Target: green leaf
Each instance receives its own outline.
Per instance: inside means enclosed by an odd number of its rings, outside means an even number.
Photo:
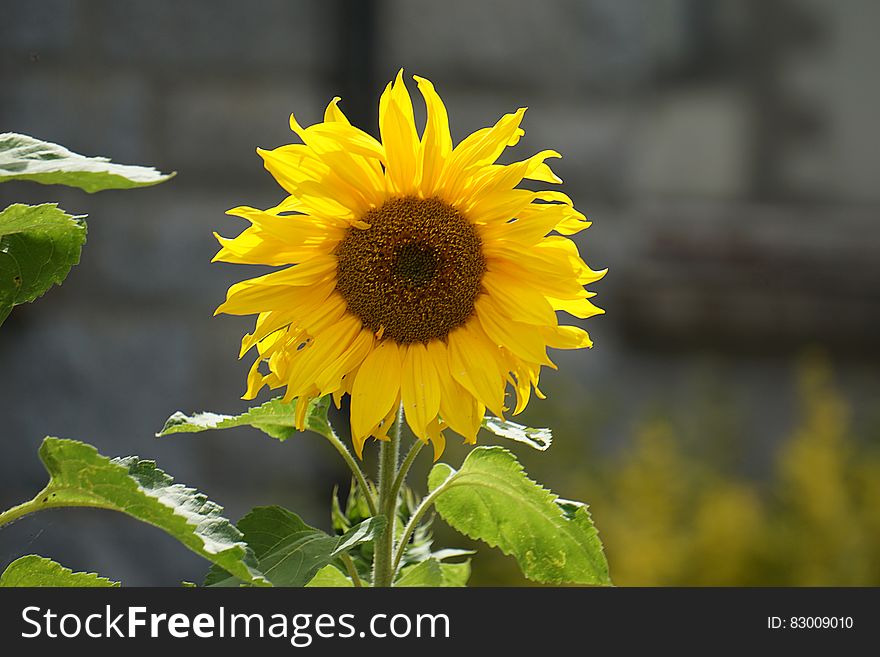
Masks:
[[[78,263],[86,235],[85,223],[59,209],[56,204],[46,204],[35,206],[15,204],[0,212],[0,325],[5,320],[14,305],[30,302],[41,296],[54,284],[61,284],[73,265]]]
[[[471,573],[471,564],[470,559],[460,563],[441,563],[440,566],[443,573],[444,587],[466,587]]]
[[[320,569],[329,564],[341,554],[364,542],[371,541],[384,525],[384,518],[380,516],[373,517],[357,525],[343,536],[331,536],[305,523],[297,514],[278,506],[256,507],[239,521],[238,526],[249,546],[257,557],[258,568],[274,586],[301,587],[312,580]],[[242,582],[220,568],[214,566],[206,577],[205,586],[239,586]]]
[[[371,517],[371,512],[365,496],[356,479],[352,478],[348,495],[344,505],[340,502],[338,485],[334,487],[333,494],[331,498],[331,525],[333,532],[337,535],[345,534],[358,524],[363,522]],[[369,580],[372,572],[373,558],[373,542],[364,542],[348,552],[352,564],[362,580]],[[376,491],[371,483],[367,481],[367,486],[371,488],[371,493],[375,499]]]
[[[326,565],[318,571],[315,575],[304,587],[329,587],[333,588],[344,587],[354,587],[353,581],[332,565]]]
[[[220,515],[222,508],[193,489],[174,483],[172,478],[156,467],[154,462],[132,457],[112,459],[99,454],[93,446],[77,441],[46,437],[38,452],[50,476],[50,481],[44,490],[31,501],[3,514],[19,516],[37,510],[66,507],[92,507],[117,511],[162,529],[193,551],[245,581],[260,585],[268,584],[256,567],[256,559],[242,539],[242,535],[230,521]]]
[[[87,157],[74,153],[59,145],[17,133],[2,133],[0,137],[0,183],[12,180],[28,180],[43,184],[60,184],[80,188],[90,193],[110,189],[124,189],[151,186],[168,180],[176,174],[164,174],[150,167],[113,164],[109,159],[101,157]]]
[[[168,419],[163,428],[156,436],[161,437],[176,433],[193,433],[216,429],[223,429],[244,426],[250,426],[258,429],[272,437],[283,441],[294,435],[297,431],[294,426],[297,400],[285,404],[280,398],[275,398],[238,416],[225,415],[208,412],[197,413],[189,417],[178,410]],[[305,428],[325,436],[331,431],[327,415],[331,397],[327,396],[312,401],[306,411]]]
[[[344,511],[339,498],[339,486],[334,486],[331,501],[331,521],[333,530],[338,534],[342,534],[348,531],[352,526],[370,518],[371,514],[367,500],[356,479],[352,477]],[[367,481],[371,494],[377,495],[375,488],[371,482]]]
[[[585,505],[562,500],[527,477],[521,465],[510,452],[500,447],[479,447],[471,451],[458,472],[444,464],[436,464],[429,475],[429,487],[433,490],[443,486],[435,501],[435,509],[452,527],[470,537],[481,540],[516,558],[524,575],[531,580],[548,583],[610,584],[607,563],[599,537]]]
[[[401,569],[399,577],[393,586],[400,587],[442,587],[444,584],[443,574],[440,562],[430,558],[421,562]]]
[[[350,520],[343,511],[339,498],[339,486],[335,484],[331,498],[331,525],[333,530],[338,533],[343,533],[349,530],[351,526]],[[353,492],[356,484],[353,478],[350,488]],[[351,492],[348,498],[351,499]]]
[[[453,548],[445,548],[432,552],[430,556],[442,562],[448,559],[464,556],[471,556],[476,554],[476,550]]]
[[[540,451],[544,451],[549,448],[552,442],[552,431],[548,428],[533,428],[522,425],[493,416],[487,415],[482,419],[482,427],[486,429],[495,435],[522,443]]]
[[[470,560],[461,563],[447,564],[433,557],[401,569],[399,577],[395,583],[394,587],[465,587],[470,574]]]
[[[5,587],[119,587],[120,583],[105,578],[93,573],[74,572],[49,559],[35,555],[26,555],[12,562],[0,576],[0,588]]]
[[[370,541],[384,528],[385,520],[383,516],[375,516],[365,520],[351,528],[350,530],[338,538],[336,546],[330,556],[335,557],[357,546]]]

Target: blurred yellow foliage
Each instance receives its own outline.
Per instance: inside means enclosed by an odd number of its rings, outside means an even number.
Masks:
[[[880,585],[880,457],[875,446],[851,436],[850,406],[835,389],[828,366],[819,357],[810,357],[799,371],[799,415],[795,429],[779,449],[769,479],[757,483],[726,472],[724,468],[688,453],[669,420],[654,419],[639,428],[634,446],[613,463],[602,462],[583,497],[589,501],[607,551],[613,579],[617,585],[735,585],[742,586],[795,585],[815,586]]]

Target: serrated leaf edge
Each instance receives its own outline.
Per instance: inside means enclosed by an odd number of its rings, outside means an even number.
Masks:
[[[475,455],[497,453],[502,454],[510,459],[516,473],[520,474],[546,496],[547,501],[552,502],[559,510],[560,529],[564,530],[576,544],[579,542],[568,525],[572,521],[567,518],[557,501],[561,498],[541,484],[530,478],[522,465],[509,450],[499,446],[487,446],[474,448],[464,460],[460,469],[456,470],[447,465],[453,472],[443,482],[449,482],[446,486],[447,490],[461,484],[457,482],[467,478],[468,473],[461,474],[465,466],[471,458],[483,458]],[[453,525],[438,509],[438,512],[450,526],[471,539],[478,540],[494,548],[498,549],[504,554],[518,560],[516,555],[513,551],[509,551],[497,543],[468,532]],[[607,560],[604,553],[604,544],[599,540],[599,549],[606,566],[602,570],[605,574],[605,578],[598,583],[602,584],[610,584],[611,580],[608,576]],[[560,579],[534,580],[554,584],[563,583],[567,580]],[[593,533],[598,539],[599,533],[587,511]],[[534,507],[534,503],[529,503],[537,512],[542,513],[540,508]],[[496,475],[490,474],[489,479],[499,479]],[[497,491],[504,494],[504,489],[493,487]],[[486,487],[483,483],[472,488]],[[455,482],[450,482],[449,478],[455,478]],[[586,504],[581,503],[585,509]],[[442,492],[438,497],[442,497]]]

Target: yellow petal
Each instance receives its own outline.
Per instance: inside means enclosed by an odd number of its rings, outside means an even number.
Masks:
[[[524,213],[520,210],[515,221],[502,223],[496,222],[480,227],[481,236],[484,241],[502,239],[514,241],[523,246],[529,247],[537,243],[551,231],[559,221],[557,216],[551,213]]]
[[[361,437],[352,435],[355,451],[359,458],[363,458],[363,447],[367,438],[371,435],[378,440],[384,441],[388,440],[387,433],[397,418],[399,409],[400,399],[398,395],[392,406],[392,410],[381,420],[365,435]]]
[[[463,169],[476,165],[486,165],[494,163],[506,147],[514,145],[522,132],[519,127],[527,108],[520,108],[515,112],[504,115],[494,126],[476,131],[464,139],[453,151],[452,156],[454,165]]]
[[[227,239],[215,234],[222,247],[212,260],[244,264],[282,265],[298,263],[318,255],[331,253],[340,240],[344,237],[346,224],[329,225],[324,222],[305,215],[281,216],[271,212],[240,206],[226,212],[247,219],[252,225],[233,239]]]
[[[277,311],[268,311],[259,314],[255,326],[254,332],[245,335],[242,340],[239,359],[258,342],[262,340],[275,331],[285,328],[296,320],[297,315],[291,312]]]
[[[587,298],[570,300],[563,300],[552,298],[548,298],[554,310],[565,311],[572,315],[581,319],[586,319],[595,315],[604,314],[605,311],[591,303]]]
[[[363,213],[366,207],[364,197],[369,195],[369,188],[362,190],[361,180],[367,181],[366,171],[361,178],[349,176],[348,182],[339,176],[338,167],[334,170],[308,149],[302,150],[303,146],[290,145],[271,150],[256,149],[264,161],[265,167],[285,190],[295,198],[299,205],[296,209],[309,214],[334,217],[359,215]],[[351,157],[343,156],[350,162]]]
[[[411,98],[405,86],[402,69],[398,74],[396,80],[387,87],[380,100],[380,132],[386,155],[386,176],[393,190],[400,194],[410,194],[415,190],[416,176],[416,156],[419,149],[419,141],[416,129]]]
[[[514,372],[515,376],[515,381],[514,386],[517,398],[517,403],[513,413],[515,415],[521,413],[526,407],[530,398],[533,386],[539,398],[545,398],[540,393],[537,387],[540,368],[537,366],[531,367],[524,363],[520,363]]]
[[[309,341],[308,345],[293,354],[287,382],[288,392],[292,391],[293,396],[301,396],[313,388],[317,388],[315,381],[321,373],[327,366],[343,356],[357,336],[361,328],[361,322],[353,316],[348,315],[343,317],[335,324],[327,328]]]
[[[401,370],[401,358],[398,345],[389,339],[381,343],[368,355],[359,368],[353,385],[351,405],[351,423],[352,437],[356,439],[366,438],[374,427],[390,412],[399,394]]]
[[[297,185],[295,192],[291,192],[275,209],[280,212],[296,212],[316,217],[329,222],[334,221],[340,221],[346,224],[351,224],[357,221],[361,213],[357,204],[353,201],[347,204],[334,199],[336,192],[342,189],[342,185],[326,185],[322,187],[319,183],[311,183],[307,181]]]
[[[312,400],[317,397],[313,390],[311,394],[305,393],[297,397],[295,409],[295,427],[300,431],[305,430],[305,424],[308,408]]]
[[[525,249],[521,244],[505,240],[498,240],[482,245],[487,264],[487,269],[506,279],[510,284],[518,286],[521,281],[539,288],[548,296],[564,299],[583,298],[583,285],[599,280],[607,271],[593,271],[580,259],[575,245],[570,239],[559,236],[550,236],[531,247]]]
[[[446,108],[431,82],[427,79],[415,76],[418,87],[426,103],[427,117],[426,125],[420,146],[420,153],[421,171],[419,177],[420,187],[425,197],[432,197],[435,193],[436,185],[442,173],[445,162],[452,150],[452,142]]]
[[[532,253],[546,262],[552,261],[557,265],[561,262],[565,262],[571,269],[578,283],[585,285],[598,281],[607,273],[607,269],[598,271],[591,270],[580,257],[577,246],[571,239],[560,236],[550,236],[540,242]]]
[[[286,225],[288,221],[292,221],[297,234],[304,230],[310,230],[316,232],[320,230],[329,230],[340,231],[348,228],[348,223],[334,218],[328,218],[303,215],[283,214],[290,212],[291,208],[285,206],[285,200],[279,205],[265,210],[244,206],[240,206],[227,210],[226,214],[240,217],[248,220],[254,225],[267,232],[275,234],[280,238],[290,238],[290,226]]]
[[[318,335],[327,328],[337,322],[343,315],[346,311],[347,307],[345,301],[338,292],[334,290],[325,299],[318,308],[314,308],[307,312],[305,308],[297,308],[296,311],[299,316],[297,323],[312,335]]]
[[[503,417],[504,405],[505,373],[499,363],[498,348],[488,340],[478,323],[472,320],[467,324],[450,333],[448,337],[448,346],[449,363],[454,379],[499,417]]]
[[[476,398],[456,381],[451,374],[447,346],[438,340],[428,342],[427,348],[429,356],[434,362],[437,371],[440,388],[440,412],[443,419],[453,431],[463,436],[468,443],[475,443],[484,413],[484,406],[478,402]]]
[[[544,296],[534,288],[529,285],[518,284],[516,279],[512,280],[496,271],[496,267],[490,262],[489,267],[484,274],[482,284],[487,293],[491,295],[499,305],[503,305],[507,309],[509,316],[518,321],[529,324],[548,325],[556,325],[556,316],[550,304]]]
[[[493,127],[474,132],[455,147],[450,155],[449,162],[442,175],[440,189],[443,196],[450,203],[457,204],[465,197],[466,185],[474,167],[484,166],[494,163],[516,134],[526,108],[520,108],[516,113],[504,115]]]
[[[332,187],[350,203],[352,198],[363,198],[369,203],[376,204],[385,187],[380,164],[385,158],[384,148],[370,135],[352,126],[336,105],[337,97],[325,110],[325,118],[329,115],[331,120],[305,128],[301,127],[291,115],[291,125],[307,146],[306,154],[316,162],[309,162],[310,178],[321,182],[326,187]],[[298,153],[295,145],[275,149],[283,154],[291,151]],[[294,193],[301,193],[304,185],[298,184]],[[299,162],[293,162],[294,169],[299,167]],[[357,196],[352,197],[351,192],[356,192]],[[362,212],[364,207],[355,208]],[[288,173],[288,179],[292,178],[292,174]]]
[[[589,227],[592,223],[580,212],[571,207],[564,204],[541,204],[535,206],[542,208],[553,208],[558,210],[560,216],[559,220],[554,229],[562,235],[570,235],[575,234]]]
[[[534,199],[536,193],[520,189],[514,189],[492,194],[481,199],[475,204],[467,207],[465,211],[471,222],[478,225],[489,225],[508,222],[512,218],[518,216]],[[470,199],[466,199],[461,202],[467,204]]]
[[[384,441],[388,439],[387,433],[393,425],[397,419],[399,414],[400,400],[399,394],[392,405],[392,409],[387,416],[380,421],[377,426],[375,426],[371,432],[372,436],[378,440]]]
[[[436,462],[440,457],[445,449],[446,441],[445,437],[441,429],[437,418],[435,418],[428,424],[428,438],[432,444],[433,452],[433,461]]]
[[[334,361],[325,367],[316,377],[315,383],[323,395],[340,390],[343,377],[363,362],[366,357],[373,349],[374,339],[372,332],[368,329],[362,329],[348,348]]]
[[[524,176],[524,178],[538,181],[558,184],[563,182],[544,161],[534,163],[534,167],[529,170]],[[561,157],[561,155],[557,155],[557,157]]]
[[[545,343],[540,334],[536,332],[532,326],[514,321],[504,312],[496,301],[488,295],[480,295],[475,304],[476,315],[487,335],[496,345],[505,347],[517,356],[530,362],[555,367],[546,354]]]
[[[546,297],[561,299],[577,299],[584,298],[585,292],[584,287],[571,276],[544,270],[544,275],[535,274],[530,265],[522,254],[521,250],[513,250],[508,257],[500,258],[496,256],[487,257],[487,271],[502,279],[502,285],[506,283],[521,290],[530,290]]]
[[[338,106],[341,98],[337,96],[331,100],[326,109],[324,115],[324,122],[339,122],[347,125],[351,125],[350,122]]]
[[[263,359],[258,357],[251,366],[247,378],[247,384],[246,391],[242,397],[242,399],[251,400],[255,398],[263,385],[264,376],[259,371],[259,366]]]
[[[292,273],[285,277],[275,278],[268,284],[260,278],[247,280],[234,285],[227,291],[227,300],[216,309],[215,314],[224,313],[234,315],[247,315],[272,310],[287,310],[294,307],[304,314],[327,299],[335,287],[335,280],[330,276],[314,281],[304,283]],[[298,265],[289,269],[294,269],[303,265]],[[279,274],[287,272],[283,270]]]
[[[269,310],[288,310],[292,302],[306,303],[317,297],[323,302],[335,286],[336,256],[328,255],[320,255],[297,265],[238,283],[229,288],[226,294],[226,300],[213,314],[225,313],[229,315],[249,315]]]
[[[494,165],[485,168],[483,172],[474,180],[468,191],[468,196],[476,201],[491,196],[500,192],[510,191],[524,179],[530,171],[534,171],[545,159],[562,157],[558,152],[546,149],[526,160],[506,165]]]
[[[440,393],[438,376],[433,359],[429,357],[426,347],[420,343],[414,343],[407,346],[403,360],[401,376],[401,397],[407,422],[417,437],[424,441],[428,440],[427,428],[430,421],[435,419],[439,413]]]
[[[562,349],[568,349],[591,348],[593,343],[587,332],[579,327],[566,325],[554,327],[545,327],[541,329],[542,334],[550,347]]]
[[[291,129],[316,153],[320,154],[330,151],[343,151],[374,159],[384,160],[385,152],[381,144],[369,134],[345,121],[338,121],[321,123],[305,128],[299,125],[294,116],[290,115],[290,121]]]

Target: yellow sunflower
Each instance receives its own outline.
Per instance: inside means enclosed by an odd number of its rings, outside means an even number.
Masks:
[[[501,418],[510,408],[505,395],[509,383],[515,392],[514,415],[522,411],[537,388],[541,366],[554,367],[545,348],[573,349],[593,346],[587,333],[579,327],[559,324],[556,310],[582,319],[601,313],[583,287],[603,277],[584,263],[569,236],[590,226],[565,193],[516,188],[525,179],[550,183],[561,182],[544,161],[561,155],[550,149],[509,165],[495,164],[504,149],[519,142],[525,107],[502,117],[494,126],[478,130],[453,147],[446,109],[430,80],[414,77],[427,107],[426,127],[420,137],[415,124],[412,102],[401,71],[380,97],[379,114],[381,142],[349,123],[334,97],[326,109],[323,122],[304,128],[291,115],[290,126],[304,143],[258,151],[267,169],[290,196],[268,211],[242,206],[228,211],[252,224],[233,240],[216,236],[222,246],[214,261],[281,266],[277,271],[233,285],[216,313],[257,316],[255,330],[242,339],[241,356],[254,347],[258,353],[248,377],[245,399],[253,399],[262,387],[286,388],[285,400],[297,399],[297,426],[302,430],[308,401],[331,393],[338,408],[344,394],[350,394],[351,435],[358,456],[368,436],[384,440],[401,402],[413,434],[432,443],[436,459],[446,446],[443,431],[448,428],[474,443],[486,409]]]

